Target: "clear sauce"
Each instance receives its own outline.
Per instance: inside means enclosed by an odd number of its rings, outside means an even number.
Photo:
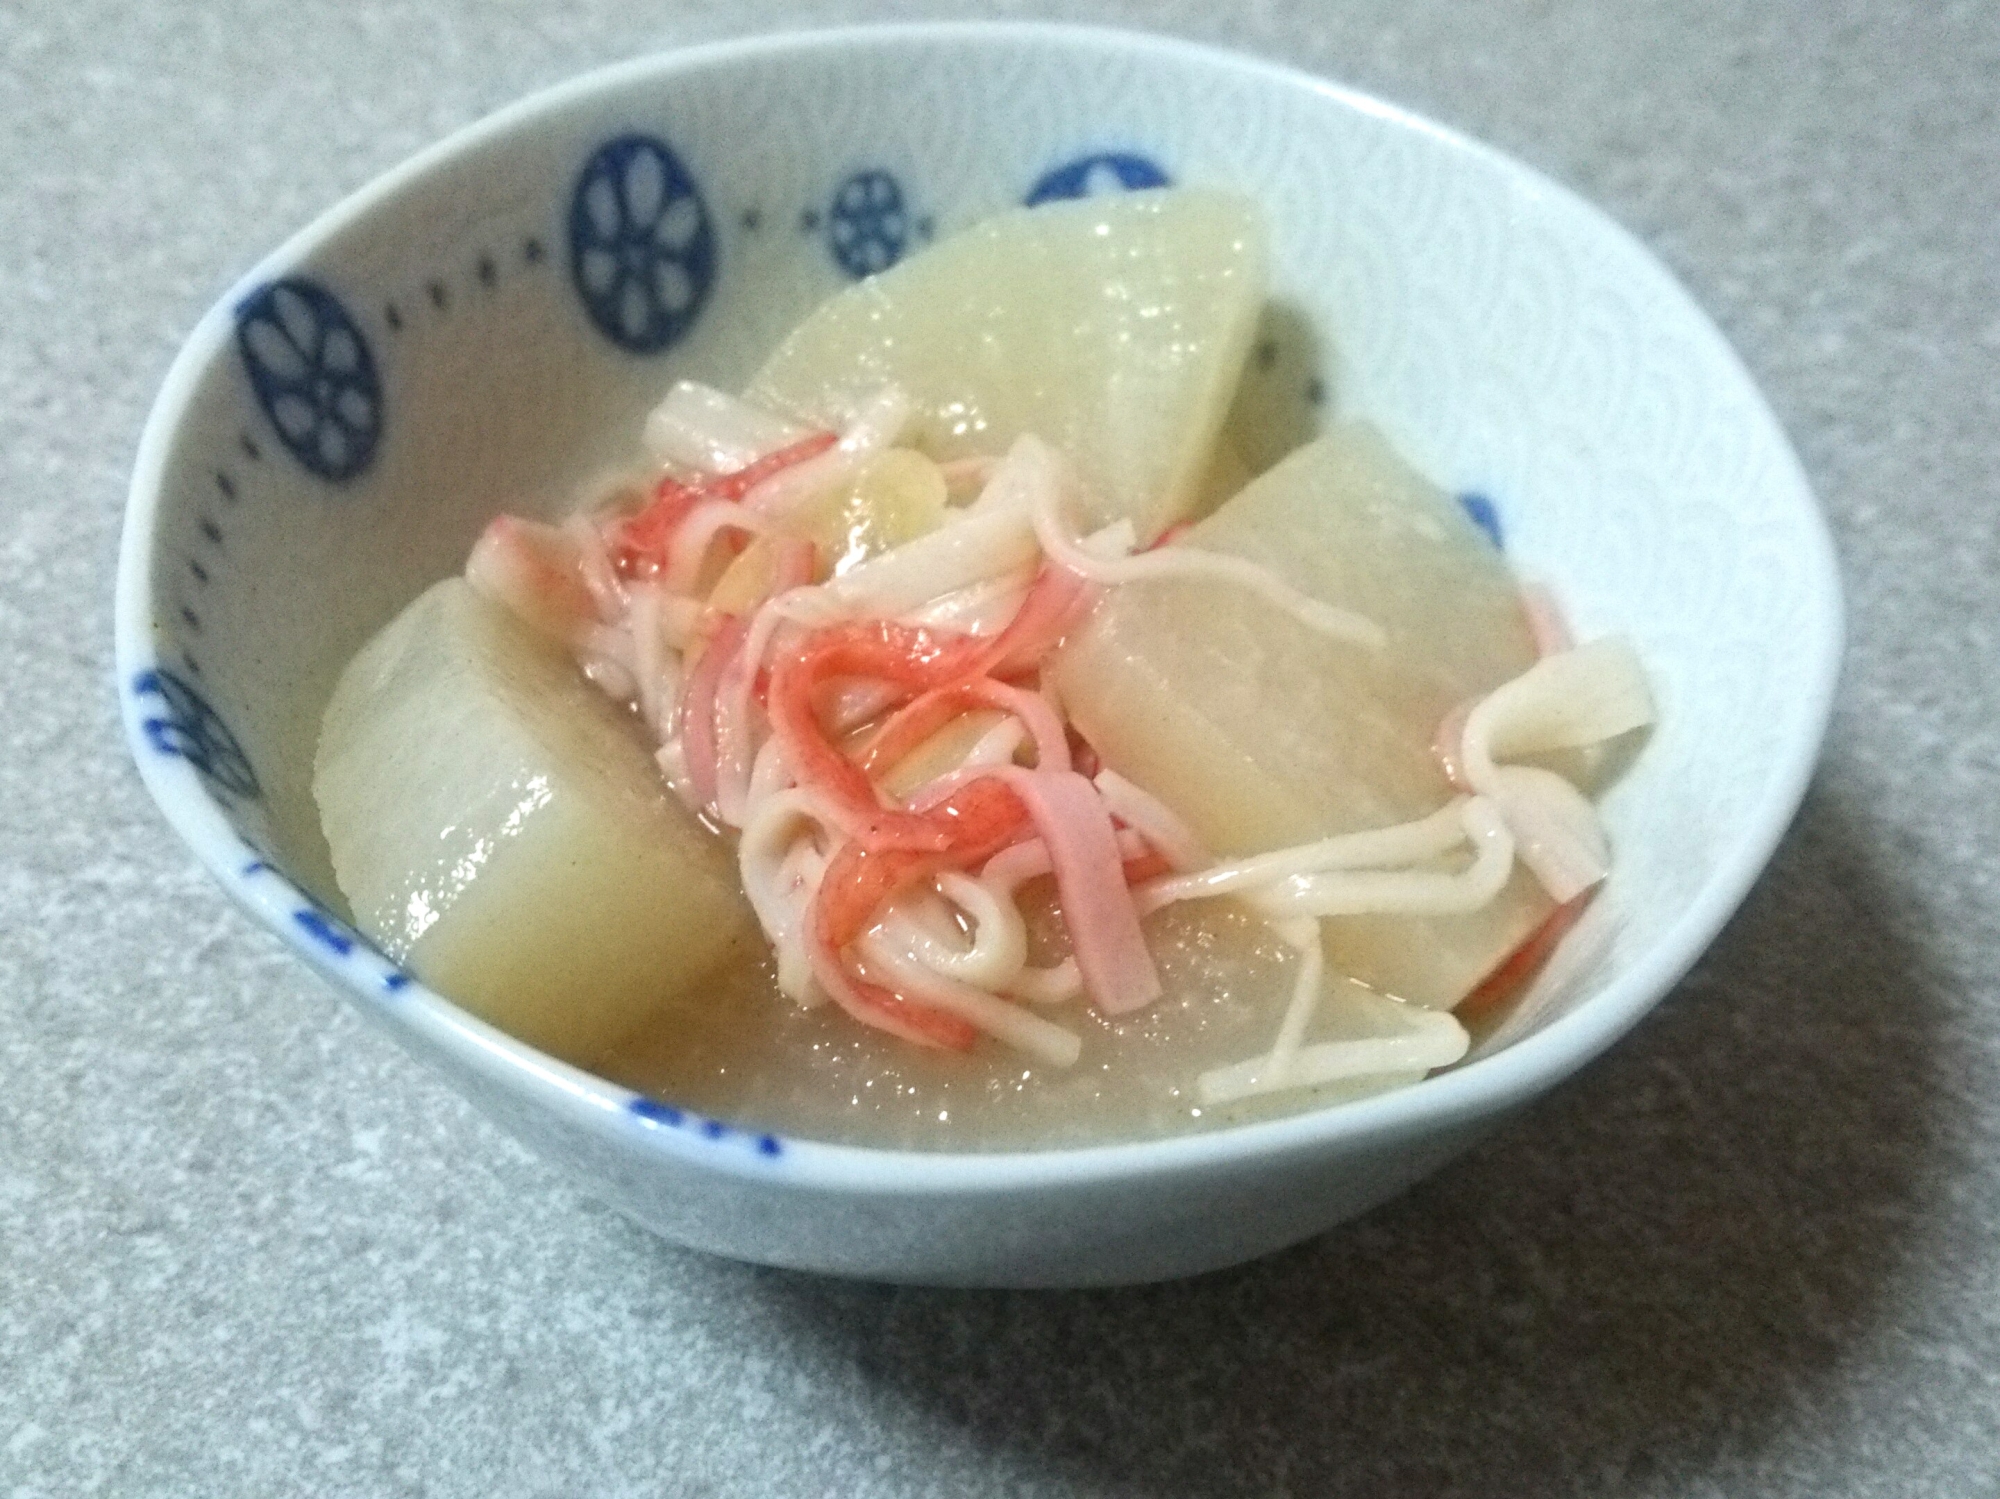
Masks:
[[[702,1002],[649,1026],[599,1062],[597,1070],[617,1082],[744,1127],[838,1143],[947,1151],[1047,1148],[1150,1138],[1283,1115],[1410,1081],[1407,1075],[1277,1094],[1217,1109],[1196,1099],[1192,1081],[1201,1071],[1265,1051],[1287,1000],[1292,955],[1261,920],[1229,902],[1210,901],[1169,908],[1149,919],[1145,928],[1166,988],[1165,997],[1140,1014],[1111,1022],[1081,999],[1040,1012],[1083,1035],[1083,1054],[1069,1069],[1037,1064],[987,1039],[967,1055],[913,1046],[857,1024],[831,1003],[805,1010],[778,992],[769,952],[715,977]],[[1044,914],[1033,959],[1045,963],[1061,955]]]

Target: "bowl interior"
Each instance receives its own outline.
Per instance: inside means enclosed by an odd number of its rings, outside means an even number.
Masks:
[[[1794,807],[1825,719],[1839,634],[1837,589],[1823,529],[1788,445],[1732,353],[1671,277],[1606,218],[1527,170],[1393,109],[1286,72],[1173,44],[1049,28],[911,28],[784,39],[645,60],[555,90],[472,129],[350,200],[274,255],[202,322],[169,381],[142,450],[120,603],[127,720],[155,793],[218,870],[296,884],[318,907],[285,896],[266,907],[287,934],[376,987],[402,979],[346,930],[308,786],[319,717],[338,671],[358,645],[426,584],[458,567],[481,525],[502,507],[550,514],[632,449],[640,416],[675,377],[738,385],[789,326],[821,297],[935,238],[1023,200],[1173,182],[1235,185],[1266,205],[1275,251],[1275,296],[1236,418],[1246,449],[1268,459],[1335,412],[1371,417],[1438,483],[1489,499],[1516,568],[1551,585],[1582,633],[1628,632],[1653,674],[1663,719],[1604,807],[1618,862],[1607,891],[1504,1038],[1547,1025],[1649,954],[1708,899],[1707,929],[1659,969],[1663,987],[1725,915]]]

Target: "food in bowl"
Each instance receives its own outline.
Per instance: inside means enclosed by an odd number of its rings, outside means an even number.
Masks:
[[[556,526],[502,515],[456,577],[426,591],[354,657],[328,705],[313,781],[337,877],[362,929],[427,982],[535,1046],[708,1113],[795,1135],[941,1149],[1128,1139],[1306,1107],[1412,1082],[1452,1062],[1605,876],[1609,854],[1588,796],[1606,744],[1650,723],[1653,706],[1637,658],[1617,639],[1571,645],[1553,603],[1520,586],[1476,523],[1363,423],[1343,422],[1252,479],[1224,430],[1264,298],[1263,231],[1255,205],[1228,193],[1171,188],[1004,213],[832,298],[785,340],[740,398],[682,381],[646,423],[647,462]]]

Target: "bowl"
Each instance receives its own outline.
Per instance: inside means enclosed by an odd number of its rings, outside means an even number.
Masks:
[[[1742,899],[1798,805],[1827,721],[1842,639],[1839,585],[1827,532],[1786,438],[1730,348],[1669,272],[1604,214],[1507,157],[1389,105],[1292,70],[1162,38],[1046,25],[911,25],[756,38],[636,60],[549,90],[454,135],[350,198],[268,257],[202,319],[172,367],[140,441],[119,570],[116,630],[122,718],[144,779],[171,824],[232,896],[496,1120],[590,1191],[672,1240],[740,1259],[892,1281],[1035,1287],[1158,1280],[1236,1263],[1317,1233],[1409,1186],[1605,1049],[1671,989]],[[805,309],[931,239],[1009,205],[1169,182],[1237,184],[1262,200],[1271,221],[1275,297],[1254,365],[1264,432],[1275,447],[1337,410],[1373,418],[1426,473],[1480,500],[1519,570],[1553,585],[1583,634],[1626,631],[1653,673],[1662,713],[1650,743],[1602,806],[1617,858],[1609,885],[1506,1027],[1463,1064],[1404,1090],[1253,1125],[1136,1144],[985,1154],[874,1150],[775,1136],[639,1096],[512,1041],[401,972],[345,922],[308,786],[319,716],[343,662],[404,603],[453,570],[493,513],[559,493],[627,449],[644,411],[675,377],[738,385]],[[653,188],[603,212],[640,175]]]

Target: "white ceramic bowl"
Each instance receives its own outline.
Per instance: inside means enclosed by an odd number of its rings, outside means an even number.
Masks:
[[[908,26],[755,39],[644,59],[551,90],[456,135],[343,203],[272,255],[201,321],[173,367],[140,444],[119,576],[117,642],[124,720],[144,778],[172,824],[234,896],[520,1138],[645,1224],[683,1243],[745,1259],[890,1280],[1015,1285],[1107,1283],[1177,1276],[1250,1258],[1319,1231],[1403,1189],[1610,1044],[1674,984],[1738,905],[1797,806],[1823,734],[1840,654],[1840,590],[1827,534],[1787,440],[1724,340],[1658,262],[1603,215],[1519,164],[1392,107],[1292,71],[1164,39],[1044,26]],[[500,508],[559,493],[629,442],[643,411],[676,376],[736,383],[810,304],[929,238],[1031,197],[1162,181],[1237,184],[1262,199],[1274,230],[1276,305],[1257,373],[1278,426],[1303,430],[1331,407],[1372,417],[1440,483],[1490,497],[1518,568],[1552,583],[1584,633],[1628,631],[1653,672],[1664,718],[1636,766],[1604,804],[1618,867],[1589,924],[1564,947],[1502,1046],[1413,1088],[1288,1119],[1159,1142],[983,1156],[877,1151],[766,1136],[657,1105],[515,1043],[405,977],[327,909],[334,890],[307,783],[320,713],[338,669],[362,641],[429,582],[458,568],[475,533]],[[668,187],[614,212],[632,162],[644,155]]]

